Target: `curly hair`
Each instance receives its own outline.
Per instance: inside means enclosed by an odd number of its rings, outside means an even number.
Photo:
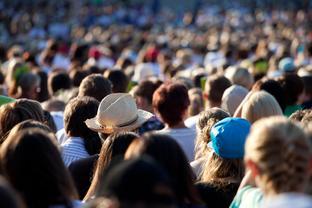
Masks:
[[[216,108],[211,108],[205,111],[204,111],[199,114],[199,118],[197,122],[197,135],[195,147],[195,160],[199,159],[205,156],[208,148],[207,147],[208,142],[210,142],[210,129],[211,131],[213,125],[219,121],[225,118],[230,116],[228,113],[221,109],[214,107]]]

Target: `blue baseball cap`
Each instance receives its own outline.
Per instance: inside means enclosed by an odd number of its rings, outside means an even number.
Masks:
[[[244,154],[244,147],[246,139],[250,131],[251,124],[246,119],[229,117],[223,119],[215,124],[212,128],[210,132],[210,136],[211,140],[208,145],[217,155],[223,158],[236,159],[243,158]]]
[[[284,58],[281,60],[280,61],[278,65],[278,67],[281,71],[286,72],[294,72],[296,67],[295,66],[293,58],[287,57],[285,58]]]

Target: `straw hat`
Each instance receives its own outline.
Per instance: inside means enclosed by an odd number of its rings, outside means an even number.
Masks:
[[[121,131],[130,131],[135,129],[139,127],[150,118],[154,115],[144,110],[137,109],[135,101],[131,95],[127,93],[112,93],[114,94],[107,95],[100,103],[96,117],[89,119],[85,121],[86,124],[91,130],[108,134]]]

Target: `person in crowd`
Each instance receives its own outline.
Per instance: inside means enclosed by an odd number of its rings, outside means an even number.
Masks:
[[[110,134],[119,132],[124,131],[135,131],[144,123],[154,115],[147,111],[142,110],[137,108],[134,98],[130,94],[126,93],[113,93],[106,96],[101,102],[98,108],[97,113],[93,118],[87,119],[86,118],[85,123],[89,129],[98,132],[106,134]]]
[[[252,87],[254,80],[253,76],[251,75],[247,69],[238,67],[228,67],[225,72],[224,76],[229,79],[232,83],[232,84],[241,86],[249,90]]]
[[[248,93],[248,90],[245,88],[241,86],[237,85],[232,85],[231,87],[227,88],[224,92],[222,97],[221,108],[228,112],[229,112],[229,114],[233,116],[236,110],[245,97]]]
[[[161,81],[157,80],[158,81],[147,80],[143,81],[136,86],[131,90],[130,94],[132,94],[136,101],[138,108],[142,109],[154,114],[154,110],[152,105],[153,95],[156,90],[162,83]],[[162,122],[155,116],[154,116],[146,122],[138,129],[138,133],[141,135],[146,132],[153,130],[159,130],[164,128],[164,126]]]
[[[199,177],[200,179],[200,174],[202,173],[203,167],[204,164],[210,151],[207,145],[211,140],[210,137],[210,132],[215,123],[225,118],[230,117],[230,115],[226,112],[219,108],[214,107],[205,111],[204,111],[199,114],[199,118],[197,122],[197,134],[195,148],[195,159],[194,161],[190,163],[198,179]]]
[[[262,90],[267,92],[271,94],[276,100],[280,106],[283,112],[284,112],[285,108],[286,108],[285,93],[280,83],[273,79],[263,78],[255,82],[255,83],[252,88],[252,91],[260,91]]]
[[[71,100],[66,106],[64,113],[64,129],[68,138],[62,144],[62,155],[65,165],[68,166],[74,161],[83,158],[99,153],[101,148],[102,142],[98,134],[88,128],[84,122],[87,119],[89,119],[96,115],[99,103],[95,98],[84,96],[86,97],[78,97]]]
[[[165,128],[157,132],[168,135],[172,137],[176,140],[183,150],[186,155],[189,162],[194,161],[194,152],[196,133],[195,129],[187,128],[184,123],[184,119],[186,118],[187,114],[188,107],[190,103],[187,90],[185,86],[181,84],[175,83],[165,83],[160,86],[153,94],[153,105],[154,111],[160,118],[165,124]]]
[[[13,134],[10,134],[6,141],[1,145],[0,152],[1,169],[5,178],[9,181],[22,197],[28,207],[37,208],[58,206],[61,207],[80,207],[80,203],[77,200],[78,197],[70,175],[63,162],[54,136],[43,130],[29,128],[24,130],[18,131]]]
[[[89,96],[94,98],[101,102],[102,99],[109,94],[112,93],[112,85],[110,81],[99,74],[92,74],[83,79],[79,87],[79,91],[78,96]]]
[[[279,105],[274,97],[270,94],[264,91],[259,91],[257,92],[252,92],[250,96],[246,95],[247,101],[245,102],[244,100],[241,110],[241,117],[246,119],[250,122],[253,123],[258,120],[262,118],[279,115],[283,115],[283,113]]]
[[[264,203],[270,204],[270,202],[283,195],[289,199],[293,193],[303,194],[309,184],[310,175],[311,153],[311,146],[307,136],[301,127],[285,118],[285,117],[278,116],[269,118],[262,119],[256,122],[252,127],[246,143],[244,160],[247,171],[243,182],[240,189],[234,199],[230,207],[232,208],[245,207],[259,207]]]
[[[210,142],[206,144],[210,147],[209,152],[206,156],[207,157],[200,176],[200,181],[196,185],[202,198],[205,202],[207,206],[220,207],[229,207],[237,191],[241,181],[244,176],[244,165],[243,161],[244,153],[244,145],[251,126],[249,122],[244,119],[227,117],[213,125],[210,131]]]
[[[189,90],[188,91],[188,92],[190,100],[190,105],[188,109],[188,117],[196,116],[197,115],[204,110],[204,103],[202,90],[199,88],[193,88]]]
[[[48,82],[48,89],[51,97],[55,96],[62,91],[70,89],[72,85],[71,80],[68,74],[64,72],[54,72],[50,74],[49,73]]]
[[[285,97],[286,109],[285,107],[284,115],[288,117],[294,112],[303,108],[298,104],[299,98],[304,89],[304,84],[302,80],[298,75],[294,74],[285,74],[284,76],[280,77],[278,81],[281,85],[283,89]]]
[[[40,104],[36,101],[25,99],[20,99],[10,103],[4,105],[0,107],[0,130],[1,144],[5,139],[5,137],[8,132],[17,124],[21,122],[26,120],[31,119],[44,123],[46,121],[44,116],[44,112]]]
[[[222,75],[214,74],[215,75],[208,76],[208,77],[205,83],[204,88],[203,94],[205,103],[205,109],[207,109],[215,107],[221,107],[222,99],[223,94],[225,90],[231,86],[231,81]],[[198,119],[198,115],[191,117],[186,120],[185,123],[187,127],[195,129],[196,127],[196,123]]]
[[[110,165],[111,161],[119,159],[123,159],[125,153],[128,147],[134,139],[140,137],[136,134],[131,132],[122,132],[118,133],[112,134],[106,138],[102,146],[100,154],[96,156],[95,164],[92,168],[94,167],[94,171],[91,171],[91,176],[89,172],[86,178],[85,185],[80,187],[84,189],[83,195],[84,201],[87,201],[91,199],[99,188],[99,184],[102,179],[103,175],[105,171]],[[70,170],[74,177],[76,176],[77,180],[75,181],[82,185],[81,178],[81,172],[83,169],[79,167],[75,167],[70,165]],[[79,187],[78,190],[82,190]],[[90,177],[92,180],[90,182]]]
[[[125,73],[121,70],[116,69],[110,70],[109,69],[104,72],[104,77],[109,80],[112,84],[112,92],[115,93],[124,93],[128,92],[128,89],[129,79]]]
[[[98,197],[103,197],[109,200],[115,200],[115,204],[118,203],[120,207],[134,207],[138,206],[145,207],[166,207],[170,208],[176,207],[175,199],[171,184],[170,183],[168,175],[162,167],[151,158],[144,156],[146,157],[127,160],[110,166],[102,178],[100,188],[95,195]]]
[[[169,176],[178,204],[183,207],[191,207],[197,205],[201,203],[198,195],[195,189],[194,185],[195,177],[184,153],[180,146],[174,139],[169,136],[155,133],[146,133],[140,138],[133,141],[126,152],[125,159],[140,157],[144,155],[147,155],[153,158],[157,162],[168,172]]]

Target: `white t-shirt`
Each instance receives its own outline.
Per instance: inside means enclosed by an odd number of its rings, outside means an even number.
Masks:
[[[180,146],[183,150],[189,162],[193,161],[194,159],[194,150],[195,146],[196,132],[194,129],[188,128],[182,128],[176,129],[166,128],[164,129],[159,131],[156,133],[165,134],[171,136]]]

